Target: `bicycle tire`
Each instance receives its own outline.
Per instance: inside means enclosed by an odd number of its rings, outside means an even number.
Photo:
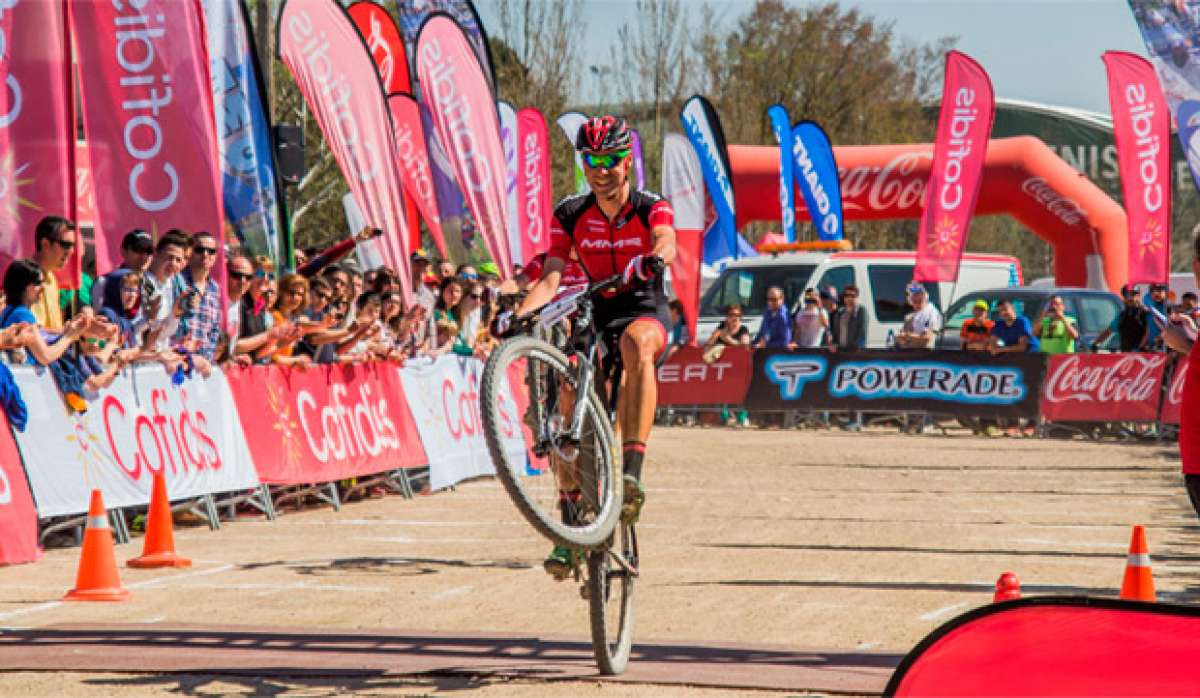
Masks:
[[[608,550],[601,549],[588,552],[587,594],[594,656],[601,673],[607,675],[616,675],[624,672],[631,654],[635,616],[636,578],[618,565],[616,571]],[[614,544],[619,544],[625,558],[637,567],[636,534],[632,526],[621,524],[614,534]],[[612,627],[608,613],[614,609],[618,612],[616,627]],[[615,602],[618,608],[611,608]]]
[[[578,526],[566,526],[558,519],[559,513],[556,508],[548,509],[539,505],[522,484],[526,464],[524,458],[518,462],[509,456],[503,445],[502,429],[505,422],[501,415],[499,397],[507,385],[509,368],[512,363],[528,356],[533,356],[566,376],[575,376],[567,358],[561,351],[543,340],[523,336],[506,340],[491,353],[482,374],[480,395],[483,430],[490,454],[500,480],[510,498],[527,521],[540,533],[555,543],[571,547],[592,548],[602,544],[611,537],[618,522],[623,501],[621,466],[616,454],[614,433],[606,412],[593,390],[582,391],[588,399],[585,416],[589,414],[600,443],[594,450],[598,460],[605,462],[589,464],[590,472],[579,472],[579,479],[587,483],[594,483],[599,479],[589,474],[603,469],[607,471],[607,485],[592,520]]]

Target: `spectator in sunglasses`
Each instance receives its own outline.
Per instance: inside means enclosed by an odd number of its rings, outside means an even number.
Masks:
[[[220,252],[218,241],[212,233],[201,231],[192,236],[193,243],[188,265],[174,278],[175,294],[182,299],[182,312],[179,317],[179,324],[174,336],[174,343],[183,345],[209,362],[214,360],[223,321],[219,287],[212,277],[212,272]]]
[[[462,264],[457,267],[455,276],[461,280],[467,281],[479,279],[479,275],[475,267],[467,264]]]
[[[253,263],[246,255],[238,253],[228,258],[226,265],[227,277],[227,290],[229,301],[226,314],[226,324],[227,340],[232,361],[239,365],[247,365],[251,362],[250,353],[267,341],[265,333],[262,337],[243,336],[241,329],[243,299],[249,288],[253,279]]]
[[[63,328],[63,315],[59,300],[59,288],[55,273],[65,268],[78,242],[78,237],[75,224],[64,218],[57,216],[47,216],[40,220],[35,229],[35,241],[36,251],[33,258],[43,273],[43,292],[40,298],[32,307],[32,311],[38,322],[46,331],[61,332]]]
[[[858,302],[859,290],[856,285],[848,285],[842,289],[841,297],[842,303],[835,311],[830,320],[830,330],[832,337],[831,349],[835,351],[840,350],[852,350],[861,348],[865,346],[867,330],[867,322],[866,311]]]

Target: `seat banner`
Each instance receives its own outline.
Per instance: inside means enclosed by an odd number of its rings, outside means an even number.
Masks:
[[[21,459],[7,417],[0,410],[0,565],[24,563],[37,561],[42,556],[38,544],[38,518],[21,464]]]
[[[424,465],[427,459],[401,384],[400,369],[392,363],[380,362],[348,366],[322,365],[305,370],[276,366],[256,366],[229,371],[231,389],[258,475],[263,483],[278,485],[318,483]]]
[[[29,421],[25,431],[15,434],[40,518],[87,512],[91,489],[100,489],[109,508],[148,505],[154,473],[164,472],[171,500],[253,488],[259,484],[228,382],[224,374],[214,371],[209,378],[193,377],[176,386],[159,364],[129,369],[91,400],[86,414],[70,413],[49,374],[42,369],[14,368],[15,380],[28,407]]]
[[[750,385],[753,367],[752,354],[749,348],[727,347],[723,352],[707,361],[704,357],[705,352],[701,347],[683,346],[670,355],[657,370],[658,386],[658,401],[661,406],[680,405],[740,405],[745,399]]]

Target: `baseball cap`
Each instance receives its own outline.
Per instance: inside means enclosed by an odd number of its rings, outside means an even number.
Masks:
[[[919,282],[913,281],[907,286],[906,290],[908,294],[927,293],[925,287]]]
[[[1137,295],[1137,290],[1135,286],[1131,284],[1125,284],[1121,289],[1121,295],[1124,296]]]
[[[482,274],[494,276],[499,276],[499,268],[494,262],[488,261],[490,262],[485,262],[479,265],[478,270]]]
[[[819,298],[822,300],[836,300],[835,296],[828,290],[823,288],[819,292]]]
[[[423,261],[429,262],[430,259],[422,248],[418,248],[410,254],[410,262]]]
[[[976,309],[982,309],[986,311],[990,309],[990,307],[987,301],[980,299],[975,302],[973,306]]]
[[[1169,288],[1168,284],[1162,283],[1154,283],[1150,285],[1150,291],[1167,291]]]
[[[154,245],[153,239],[147,231],[140,229],[133,229],[125,234],[121,242],[121,249],[132,249],[143,252],[152,252]]]

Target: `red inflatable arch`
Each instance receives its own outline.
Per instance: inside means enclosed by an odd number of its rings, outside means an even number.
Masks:
[[[1122,207],[1033,136],[1022,136],[990,140],[977,210],[978,214],[1009,214],[1053,246],[1055,275],[1058,285],[1119,289],[1127,279],[1128,244],[1125,212]],[[840,173],[846,220],[914,219],[920,217],[933,151],[932,144],[835,147]],[[751,222],[780,220],[778,147],[730,145],[729,150],[739,227]],[[798,216],[808,216],[799,192],[795,197]]]

